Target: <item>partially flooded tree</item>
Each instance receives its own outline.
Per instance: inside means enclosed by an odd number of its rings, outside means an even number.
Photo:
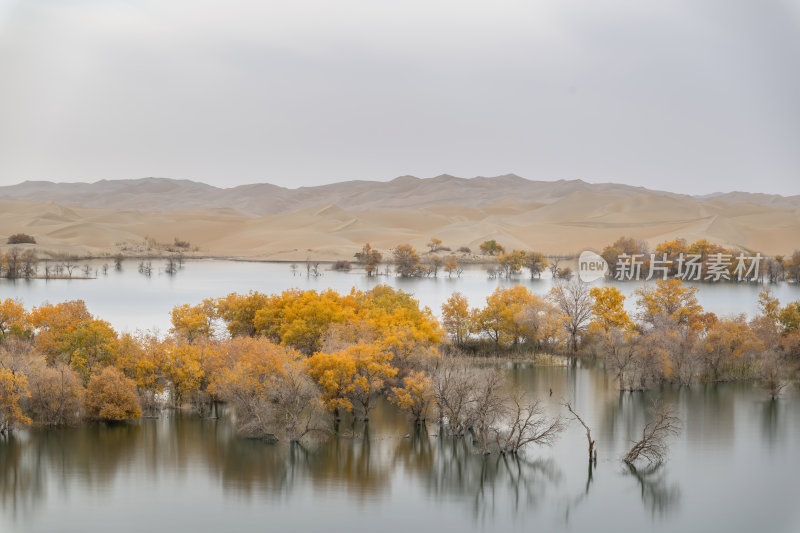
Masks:
[[[392,250],[396,273],[402,277],[413,277],[419,275],[420,267],[419,263],[420,259],[415,249],[410,244],[401,244]]]
[[[29,402],[30,410],[37,423],[49,426],[58,426],[75,424],[80,421],[84,390],[80,378],[76,372],[63,363],[59,363],[54,367],[47,366],[43,360],[38,364],[34,365],[30,374],[30,397]]]
[[[412,371],[408,376],[403,379],[403,385],[400,387],[392,387],[389,400],[400,408],[409,412],[413,418],[415,422],[420,423],[426,419],[428,410],[433,402],[434,396],[433,380],[423,372]]]
[[[376,274],[378,267],[382,261],[382,254],[376,250],[368,243],[363,246],[361,251],[356,253],[355,257],[363,266],[368,276],[372,276]]]
[[[496,441],[500,450],[501,454],[516,454],[521,449],[529,444],[546,445],[553,444],[565,427],[562,417],[549,417],[545,415],[544,410],[538,400],[531,402],[525,397],[524,393],[518,392],[512,395],[505,409],[505,419],[501,428],[495,430]]]
[[[523,262],[523,266],[529,269],[531,279],[537,278],[541,278],[541,273],[548,267],[548,263],[542,252],[530,251],[524,254]]]
[[[451,360],[442,360],[432,372],[435,400],[439,411],[440,423],[448,428],[451,435],[456,436],[463,436],[467,429],[469,422],[471,395],[475,386],[475,377],[474,370],[459,362]]]
[[[100,374],[92,376],[88,384],[85,400],[86,413],[89,417],[98,420],[117,421],[138,418],[142,415],[135,382],[127,377],[119,370],[114,367],[106,367]]]
[[[463,269],[455,256],[449,256],[445,261],[444,265],[444,269],[447,273],[449,278],[455,275],[460,278],[461,274],[463,273]]]
[[[654,402],[651,409],[652,420],[643,428],[640,440],[636,442],[622,460],[627,464],[632,465],[641,460],[651,464],[661,463],[667,456],[669,449],[669,440],[679,434],[681,429],[680,419],[676,417],[671,405]]]
[[[504,380],[498,369],[477,370],[468,411],[473,432],[479,443],[484,454],[488,454],[492,434],[504,411]]]
[[[30,396],[27,377],[23,373],[7,368],[0,368],[0,434],[4,434],[16,429],[30,424],[32,420],[23,413],[20,402]]]
[[[762,356],[760,363],[759,375],[763,389],[768,393],[773,400],[777,398],[787,383],[784,379],[782,364],[779,353],[771,349]]]

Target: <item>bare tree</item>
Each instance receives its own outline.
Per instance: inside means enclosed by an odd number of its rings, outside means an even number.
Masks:
[[[22,267],[22,274],[26,279],[30,279],[36,276],[38,268],[38,258],[34,250],[29,249],[23,252],[21,257]]]
[[[167,262],[165,268],[165,272],[169,275],[173,275],[177,273],[178,268],[178,264],[174,257],[172,256],[167,258]]]
[[[76,262],[77,258],[70,255],[68,255],[63,258],[63,264],[62,262],[64,268],[67,272],[69,278],[72,278],[73,271],[76,266]]]
[[[475,385],[475,375],[473,369],[469,369],[464,365],[451,360],[442,360],[432,372],[432,376],[434,384],[434,395],[439,411],[440,423],[446,424],[451,434],[455,436],[463,436],[469,423],[470,397]]]
[[[322,275],[319,269],[319,262],[313,262],[309,259],[306,259],[305,265],[307,277],[318,277]]]
[[[150,261],[144,262],[146,261],[140,261],[139,266],[139,272],[149,277],[152,273],[152,264]]]
[[[599,344],[604,354],[606,365],[608,370],[618,381],[620,390],[626,390],[626,384],[628,388],[632,388],[635,377],[635,363],[637,352],[638,337],[631,337],[626,331],[616,328],[611,328],[609,331],[604,333],[600,340]]]
[[[550,292],[550,298],[560,309],[567,319],[564,324],[570,337],[570,348],[573,353],[577,352],[579,338],[591,318],[593,300],[590,294],[588,284],[576,278],[568,282],[560,282],[553,286]]]
[[[557,257],[549,258],[548,263],[549,263],[548,268],[550,270],[552,278],[555,279],[558,277],[559,266],[561,259]]]
[[[787,384],[783,378],[783,370],[779,354],[772,350],[763,354],[760,363],[760,376],[762,386],[773,400],[777,398],[782,390]]]
[[[532,443],[540,445],[550,445],[554,443],[560,433],[566,427],[561,417],[546,417],[539,401],[529,402],[523,393],[519,392],[511,396],[510,404],[506,409],[508,417],[507,426],[501,429],[495,429],[496,441],[502,455],[508,453],[515,454],[525,446]]]
[[[298,442],[305,436],[313,432],[321,431],[324,426],[324,411],[320,398],[319,388],[303,370],[302,365],[286,364],[284,373],[272,378],[272,398],[270,404],[275,427],[280,428],[290,442]]]
[[[503,377],[497,369],[479,371],[472,392],[469,413],[473,431],[479,442],[483,453],[488,455],[491,435],[504,410],[503,386],[504,382]]]
[[[597,458],[597,449],[595,446],[595,440],[592,439],[591,434],[591,430],[587,424],[583,420],[574,410],[570,402],[564,402],[563,404],[567,409],[573,416],[573,419],[577,420],[585,429],[588,443],[588,456],[590,464],[593,460],[596,464]]]
[[[680,420],[675,416],[671,405],[654,402],[651,409],[653,419],[643,428],[640,440],[636,442],[623,459],[626,464],[633,465],[641,458],[650,464],[657,464],[663,461],[668,453],[668,443],[670,438],[679,435],[681,428]]]

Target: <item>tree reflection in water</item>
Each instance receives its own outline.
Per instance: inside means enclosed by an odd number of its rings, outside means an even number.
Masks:
[[[639,485],[642,502],[646,508],[650,510],[653,516],[663,517],[676,508],[680,499],[680,489],[676,483],[668,484],[663,463],[659,463],[638,469],[632,465],[626,465],[626,474],[634,478]]]
[[[516,512],[534,506],[549,486],[560,481],[562,474],[552,460],[530,459],[523,454],[482,456],[473,448],[470,439],[445,437],[429,434],[425,425],[417,426],[406,436],[385,433],[374,436],[369,425],[353,425],[349,431],[310,446],[270,444],[238,437],[226,419],[201,419],[190,416],[175,415],[131,424],[95,425],[53,430],[36,430],[16,436],[4,437],[0,443],[0,505],[8,514],[29,515],[46,502],[48,489],[57,488],[59,498],[69,497],[70,492],[110,488],[117,478],[127,481],[134,476],[184,476],[202,464],[211,479],[217,479],[223,490],[245,498],[265,492],[287,494],[310,483],[315,490],[346,489],[349,495],[359,498],[389,491],[394,473],[405,471],[424,489],[439,497],[451,496],[470,502],[477,518],[491,516],[495,511]]]
[[[560,482],[562,473],[553,460],[531,459],[524,454],[493,455],[483,455],[471,445],[471,439],[438,435],[431,438],[424,426],[419,426],[396,446],[394,456],[394,465],[400,465],[422,482],[424,487],[438,498],[455,496],[472,502],[475,518],[488,518],[495,512],[516,512],[535,507],[549,486]]]

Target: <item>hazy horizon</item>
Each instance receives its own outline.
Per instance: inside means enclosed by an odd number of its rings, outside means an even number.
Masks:
[[[359,179],[325,182],[321,182],[310,185],[287,186],[265,181],[231,184],[214,184],[207,181],[189,178],[176,178],[164,176],[146,176],[135,178],[103,178],[95,180],[52,180],[48,179],[30,180],[24,180],[16,183],[0,184],[0,188],[19,185],[26,183],[79,184],[93,184],[108,181],[131,181],[152,179],[161,180],[187,181],[223,189],[232,189],[238,187],[263,184],[268,185],[275,185],[290,190],[339,184],[350,182],[364,182],[387,183],[400,178],[413,178],[424,180],[448,176],[459,179],[491,179],[512,175],[529,181],[553,183],[558,182],[582,182],[594,185],[618,185],[634,187],[642,187],[653,192],[662,192],[700,197],[704,197],[730,193],[743,193],[777,195],[785,197],[798,196],[794,194],[786,194],[757,191],[727,190],[720,190],[699,194],[694,194],[670,189],[666,187],[656,188],[633,184],[609,181],[592,181],[578,178],[569,180],[563,179],[534,179],[511,172],[511,173],[487,176],[458,176],[448,173],[441,174],[434,176],[415,176],[407,174],[384,179]]]
[[[66,182],[163,176],[225,186],[267,182],[291,188],[352,180],[387,181],[400,175],[433,176],[445,173],[461,176],[517,174],[533,180],[581,179],[590,183],[618,183],[695,195],[732,191],[800,195],[800,30],[800,3],[793,0],[667,0],[657,3],[604,0],[581,2],[505,0],[493,3],[412,0],[396,4],[363,0],[252,3],[173,0],[98,1],[0,0],[0,117],[0,185],[43,180]]]

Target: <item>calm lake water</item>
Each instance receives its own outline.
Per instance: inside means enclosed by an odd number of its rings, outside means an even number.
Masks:
[[[214,420],[169,413],[160,418],[113,426],[93,425],[48,431],[32,430],[0,438],[0,532],[305,531],[553,531],[632,532],[651,531],[800,532],[800,483],[800,394],[792,389],[773,402],[753,383],[735,383],[620,394],[602,370],[588,366],[542,367],[506,365],[512,381],[546,402],[551,413],[560,413],[559,400],[568,398],[592,427],[600,449],[597,469],[588,472],[585,433],[574,421],[552,448],[531,448],[518,458],[478,455],[464,439],[439,438],[436,424],[420,432],[394,407],[381,403],[368,424],[344,424],[338,437],[303,448],[237,438],[226,415]],[[0,298],[20,297],[27,306],[82,297],[91,311],[121,330],[156,327],[166,332],[170,307],[236,291],[276,292],[292,287],[346,290],[386,283],[409,291],[436,312],[452,291],[462,291],[475,306],[499,284],[523,283],[540,295],[549,291],[550,280],[488,280],[480,268],[467,269],[461,279],[401,280],[390,276],[370,279],[359,273],[325,272],[320,278],[293,277],[287,264],[193,261],[174,277],[156,271],[149,279],[139,274],[134,262],[95,280],[22,281],[0,280]],[[685,429],[672,446],[669,461],[656,471],[633,474],[619,460],[647,420],[647,407],[654,396],[676,404]],[[700,285],[700,303],[717,314],[754,313],[758,285]],[[800,299],[798,287],[781,284],[776,290],[782,302]],[[640,284],[622,284],[628,295]]]
[[[126,261],[121,272],[114,271],[113,264],[106,275],[99,273],[97,279],[83,280],[14,280],[0,279],[0,298],[18,297],[29,307],[48,301],[53,303],[74,299],[83,299],[92,313],[108,321],[121,332],[156,328],[165,333],[170,328],[169,311],[177,304],[198,304],[205,298],[224,296],[232,292],[260,291],[266,293],[275,293],[291,288],[324,290],[329,288],[348,293],[352,287],[367,290],[379,284],[387,284],[414,294],[417,299],[438,315],[443,302],[455,291],[463,293],[474,306],[484,305],[484,298],[498,286],[525,285],[538,295],[546,295],[552,285],[551,279],[531,280],[525,275],[510,280],[488,279],[485,270],[478,266],[468,266],[460,278],[448,279],[444,273],[437,278],[403,279],[391,275],[369,278],[360,270],[342,272],[323,270],[321,276],[308,278],[305,274],[293,276],[289,264],[203,260],[189,262],[175,275],[165,274],[163,262],[153,261],[153,275],[146,277],[138,272],[138,262]],[[757,295],[762,286],[756,284],[698,283],[700,303],[708,310],[721,315],[744,313],[752,315],[757,312]],[[800,286],[783,283],[772,287],[782,303],[800,299]],[[641,286],[642,282],[615,283],[628,297]],[[92,268],[100,268],[103,262],[91,262]],[[626,302],[633,311],[633,297]]]
[[[724,384],[632,394],[616,392],[602,371],[593,368],[506,366],[514,382],[546,401],[551,412],[559,412],[558,399],[568,397],[594,430],[599,448],[598,466],[590,473],[587,465],[585,433],[575,421],[552,448],[531,448],[518,458],[477,455],[466,440],[439,436],[434,423],[421,432],[391,405],[379,404],[368,426],[344,422],[336,438],[304,448],[237,438],[227,417],[210,419],[174,414],[123,425],[88,425],[73,429],[35,430],[0,439],[0,532],[303,531],[405,532],[410,531],[567,531],[638,532],[647,531],[794,532],[799,531],[800,413],[794,392],[774,403],[752,384]],[[646,421],[646,405],[656,395],[676,404],[685,429],[673,445],[669,461],[656,471],[635,475],[618,460]]]

